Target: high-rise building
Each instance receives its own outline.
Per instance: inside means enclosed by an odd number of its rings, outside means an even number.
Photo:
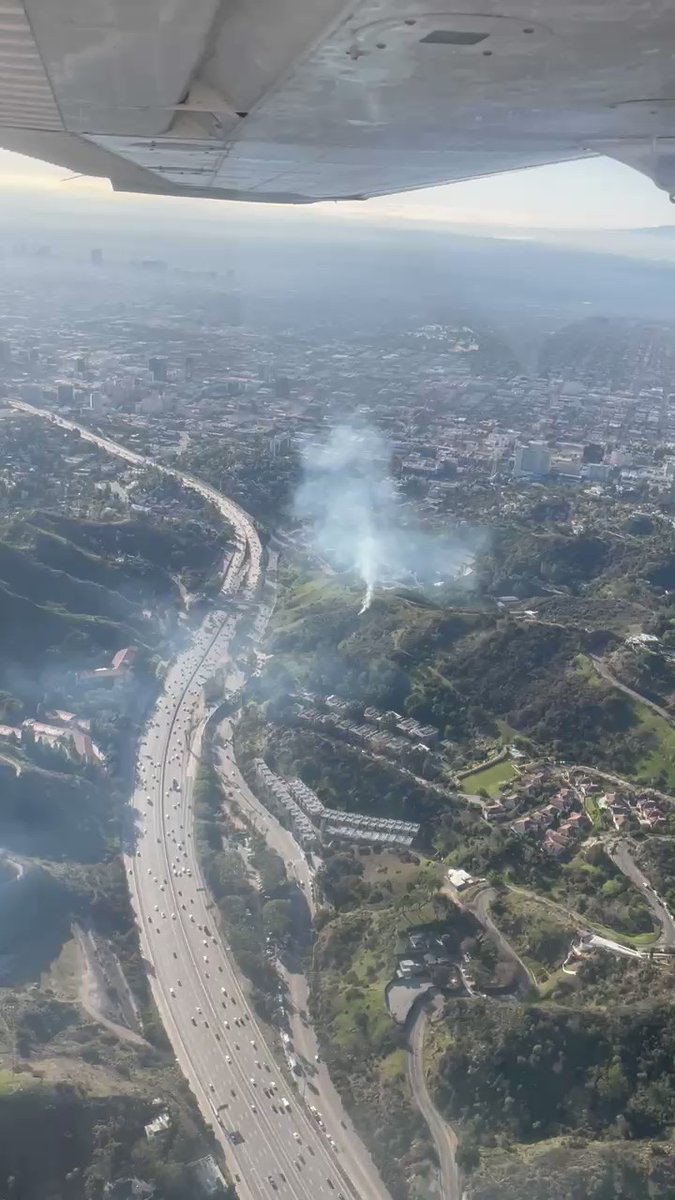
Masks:
[[[551,455],[548,447],[541,443],[532,443],[528,445],[520,445],[516,447],[514,463],[514,475],[519,476],[531,475],[536,476],[543,476],[549,474],[551,462]]]
[[[93,265],[101,265],[103,261],[103,253],[102,249],[98,248],[92,248],[90,251],[90,260]]]
[[[167,378],[167,358],[159,356],[152,356],[149,360],[149,368],[156,382],[166,382]]]
[[[74,389],[72,383],[59,383],[57,386],[57,399],[59,404],[72,404],[74,395]]]

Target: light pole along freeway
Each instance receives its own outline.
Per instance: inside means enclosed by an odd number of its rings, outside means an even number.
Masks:
[[[215,929],[212,907],[202,879],[193,839],[192,773],[188,771],[189,740],[200,711],[201,685],[216,667],[227,663],[235,617],[216,610],[205,618],[190,644],[168,668],[164,688],[139,744],[136,787],[131,801],[137,826],[135,847],[124,856],[130,888],[153,995],[177,1059],[205,1116],[221,1145],[242,1200],[255,1200],[275,1194],[296,1200],[351,1200],[390,1200],[383,1184],[360,1177],[358,1190],[351,1184],[349,1156],[328,1140],[279,1069],[240,984],[237,966]],[[250,593],[258,584],[261,568],[260,543],[252,520],[227,498],[178,471],[168,472],[208,497],[235,526],[248,555],[241,572]],[[16,407],[81,433],[107,451],[141,465],[154,466],[154,462],[63,418],[17,401]]]

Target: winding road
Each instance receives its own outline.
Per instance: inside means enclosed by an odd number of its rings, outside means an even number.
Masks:
[[[462,1200],[462,1189],[460,1175],[456,1161],[457,1139],[451,1127],[444,1121],[433,1102],[428,1090],[424,1067],[424,1045],[427,1023],[426,1005],[422,1003],[418,1007],[409,1030],[409,1053],[407,1059],[407,1067],[408,1079],[413,1097],[428,1127],[436,1148],[440,1166],[442,1200]]]

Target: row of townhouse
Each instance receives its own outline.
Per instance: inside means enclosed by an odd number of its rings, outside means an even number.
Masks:
[[[335,712],[324,712],[312,705],[296,704],[294,708],[294,716],[299,723],[342,737],[346,740],[367,748],[376,753],[388,753],[395,756],[401,756],[416,748],[425,751],[429,748],[421,743],[412,743],[404,737],[385,729],[380,729],[365,722],[358,723]]]
[[[363,721],[379,729],[388,729],[399,734],[409,741],[424,743],[428,746],[436,744],[440,738],[439,730],[428,724],[422,723],[413,718],[402,715],[393,710],[383,712],[372,706],[366,706],[362,711]],[[329,695],[324,698],[305,691],[298,694],[300,698],[312,705],[324,704],[330,711],[345,717],[353,716],[356,711],[361,711],[360,706],[354,702],[335,695]]]
[[[271,807],[278,812],[282,812],[289,818],[294,835],[306,850],[317,848],[318,842],[315,828],[293,797],[287,782],[272,772],[262,758],[255,758],[253,766],[257,786]]]
[[[412,846],[421,826],[417,823],[345,812],[325,806],[313,790],[300,779],[283,779],[272,772],[263,759],[256,759],[253,764],[257,781],[270,802],[285,811],[302,845],[309,849],[317,845],[317,826],[322,841],[338,838],[367,844],[405,849]]]

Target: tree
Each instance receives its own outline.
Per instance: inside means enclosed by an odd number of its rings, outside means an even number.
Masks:
[[[276,939],[282,942],[286,940],[290,933],[292,925],[292,905],[289,900],[281,899],[267,901],[262,908],[262,917],[266,930]]]

